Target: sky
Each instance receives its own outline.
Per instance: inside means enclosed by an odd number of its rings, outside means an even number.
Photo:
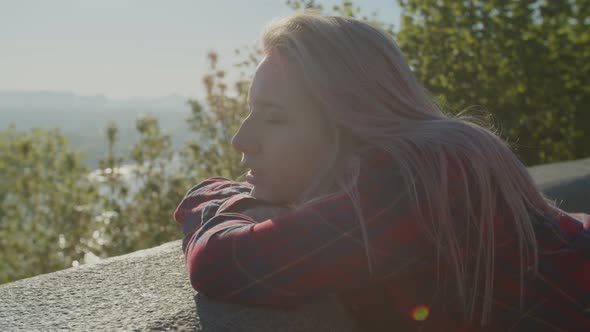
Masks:
[[[85,95],[104,95],[111,98],[150,97],[177,95],[200,98],[205,94],[201,80],[207,69],[206,53],[210,50],[219,52],[221,66],[229,69],[238,59],[234,54],[234,48],[256,44],[260,30],[271,18],[291,13],[284,0],[53,0],[0,0],[0,90],[19,91],[65,91]],[[395,0],[356,0],[367,14],[377,10],[380,20],[399,26],[400,9]],[[326,8],[330,8],[341,0],[318,0]]]

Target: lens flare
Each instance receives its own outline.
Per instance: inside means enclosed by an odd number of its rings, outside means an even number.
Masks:
[[[428,317],[429,313],[429,307],[425,305],[417,305],[412,311],[412,318],[417,321],[423,321]]]

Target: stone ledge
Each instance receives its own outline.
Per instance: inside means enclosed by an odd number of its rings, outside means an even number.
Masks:
[[[590,213],[590,158],[530,167],[529,171],[538,187],[549,198],[556,200],[557,205],[565,211]]]
[[[191,287],[185,270],[181,244],[178,240],[157,247],[107,259],[95,264],[81,266],[0,285],[0,331],[53,331],[57,330],[152,331],[267,331],[352,331],[352,322],[346,316],[343,309],[335,299],[327,299],[305,305],[295,310],[279,310],[247,307],[212,301],[196,293]]]
[[[21,280],[0,286],[0,331],[104,330],[109,331],[206,331],[354,331],[353,324],[335,299],[325,299],[288,311],[246,307],[212,301],[194,292],[190,285],[185,270],[180,241],[174,241],[157,247],[107,259],[95,264],[78,267]],[[562,201],[561,207],[567,210],[590,213],[590,159],[533,167],[529,169],[539,188],[552,198]]]

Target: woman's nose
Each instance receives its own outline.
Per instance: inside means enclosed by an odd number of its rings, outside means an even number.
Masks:
[[[252,154],[256,153],[260,150],[260,146],[258,142],[254,131],[250,127],[248,123],[248,118],[242,122],[240,127],[232,139],[231,143],[234,149],[242,153],[247,153]]]

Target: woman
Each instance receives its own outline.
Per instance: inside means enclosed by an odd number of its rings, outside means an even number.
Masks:
[[[575,331],[590,330],[590,318],[585,311],[590,300],[590,237],[582,221],[555,208],[538,192],[525,168],[499,137],[464,118],[446,116],[417,82],[398,47],[386,33],[366,23],[350,18],[298,14],[272,21],[261,34],[265,57],[258,66],[249,94],[251,110],[231,142],[249,169],[245,184],[221,178],[206,179],[190,190],[175,212],[175,219],[182,224],[187,267],[193,287],[203,294],[226,301],[255,305],[292,306],[326,294],[339,294],[364,330],[437,331]]]

